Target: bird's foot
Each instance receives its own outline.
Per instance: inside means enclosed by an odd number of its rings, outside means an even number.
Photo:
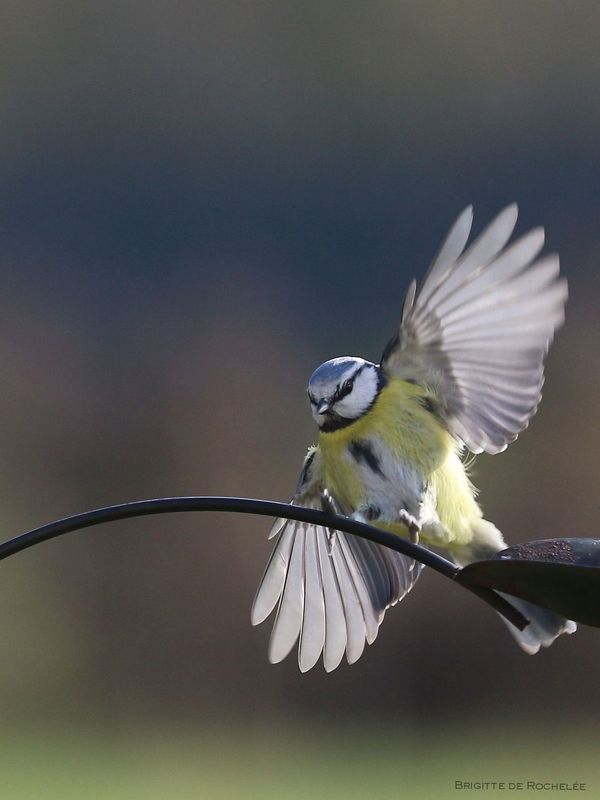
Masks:
[[[339,507],[334,497],[330,493],[326,488],[321,493],[321,506],[323,510],[327,513],[336,514],[340,514]]]
[[[335,499],[326,488],[321,493],[321,505],[324,512],[334,514],[340,514],[339,508]],[[327,529],[327,536],[328,540],[327,549],[328,555],[332,557],[337,538],[337,531],[333,529]]]
[[[419,536],[421,528],[419,521],[405,509],[400,509],[399,514],[399,518],[402,523],[405,524],[409,532],[409,538],[412,543],[417,544],[419,540]]]

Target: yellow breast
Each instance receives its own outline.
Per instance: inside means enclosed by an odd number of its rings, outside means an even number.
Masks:
[[[319,447],[322,453],[325,484],[339,501],[346,514],[368,501],[355,459],[349,455],[349,447],[353,441],[377,437],[387,445],[397,459],[413,467],[422,477],[434,498],[440,520],[449,530],[451,538],[458,541],[469,537],[470,521],[474,516],[479,517],[481,513],[474,499],[473,489],[467,477],[458,453],[457,444],[443,424],[426,406],[427,391],[421,387],[393,377],[380,393],[371,410],[350,425],[328,433],[319,434]]]
[[[325,479],[332,492],[355,507],[364,500],[362,487],[359,482],[355,463],[348,455],[348,447],[353,441],[366,439],[376,436],[388,446],[398,459],[413,465],[421,473],[428,476],[441,465],[447,454],[454,446],[450,436],[437,419],[421,404],[427,392],[421,387],[393,378],[382,390],[372,408],[364,415],[350,425],[328,433],[321,432],[319,436],[319,446],[323,455]]]

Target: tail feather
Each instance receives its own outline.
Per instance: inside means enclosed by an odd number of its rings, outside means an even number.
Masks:
[[[503,617],[501,618],[521,648],[527,653],[532,655],[538,652],[541,647],[549,647],[560,634],[573,634],[577,629],[576,623],[551,611],[524,600],[505,593],[498,593],[524,615],[530,622],[522,631]],[[452,551],[456,563],[462,566],[475,561],[493,558],[497,552],[506,548],[501,532],[491,523],[484,519],[478,519],[473,527],[473,538],[472,543]]]
[[[560,634],[573,634],[577,629],[576,623],[548,610],[522,599],[503,593],[498,593],[530,620],[530,624],[522,631],[503,617],[502,619],[521,648],[530,655],[537,653],[541,647],[549,647]]]

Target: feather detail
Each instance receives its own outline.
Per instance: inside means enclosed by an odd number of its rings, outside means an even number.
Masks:
[[[556,330],[564,321],[564,307],[568,293],[566,280],[559,278],[559,261],[555,254],[536,260],[544,242],[543,228],[536,228],[505,248],[517,220],[517,206],[512,205],[503,210],[463,253],[470,228],[471,208],[467,209],[459,216],[415,297],[410,292],[410,302],[405,305],[400,331],[385,348],[381,366],[386,374],[423,385],[434,394],[441,414],[449,430],[473,452],[501,452],[526,427],[540,401],[543,382],[543,361]]]
[[[402,598],[410,589],[420,573],[420,566],[400,554],[337,530],[334,534],[321,526],[290,520],[277,520],[272,529],[277,538],[254,601],[251,613],[252,624],[259,624],[277,607],[269,648],[269,659],[274,663],[282,661],[298,641],[298,664],[303,673],[312,668],[322,654],[325,670],[329,672],[337,667],[345,654],[348,662],[353,663],[360,658],[366,644],[374,642],[387,607]],[[304,468],[299,486],[302,493],[295,496],[293,502],[307,507],[321,508],[321,493],[323,489],[320,454],[312,451],[310,469]]]
[[[305,533],[304,568],[304,604],[302,626],[298,651],[300,671],[305,672],[313,667],[319,659],[325,643],[326,628],[324,595],[317,541],[317,531],[314,525],[308,525]]]

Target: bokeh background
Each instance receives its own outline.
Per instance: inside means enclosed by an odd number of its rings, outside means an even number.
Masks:
[[[487,515],[515,542],[558,535],[598,536],[600,164],[600,5],[592,2],[313,2],[87,2],[4,0],[0,5],[0,516],[3,538],[64,515],[115,502],[175,494],[231,494],[288,499],[307,446],[316,436],[305,398],[306,378],[319,362],[345,352],[376,360],[398,321],[408,279],[422,275],[450,222],[467,203],[475,203],[477,230],[513,199],[520,203],[519,232],[542,223],[570,281],[568,320],[550,355],[544,402],[528,431],[503,456],[478,458],[473,473]],[[0,761],[6,798],[428,797],[460,794],[453,781],[579,781],[600,792],[597,752],[599,632],[588,627],[533,658],[522,654],[488,608],[434,574],[425,574],[407,601],[389,613],[377,641],[355,666],[300,675],[293,657],[277,667],[267,664],[268,625],[251,629],[248,610],[269,549],[265,519],[195,514],[122,522],[45,544],[2,563],[0,589]]]

